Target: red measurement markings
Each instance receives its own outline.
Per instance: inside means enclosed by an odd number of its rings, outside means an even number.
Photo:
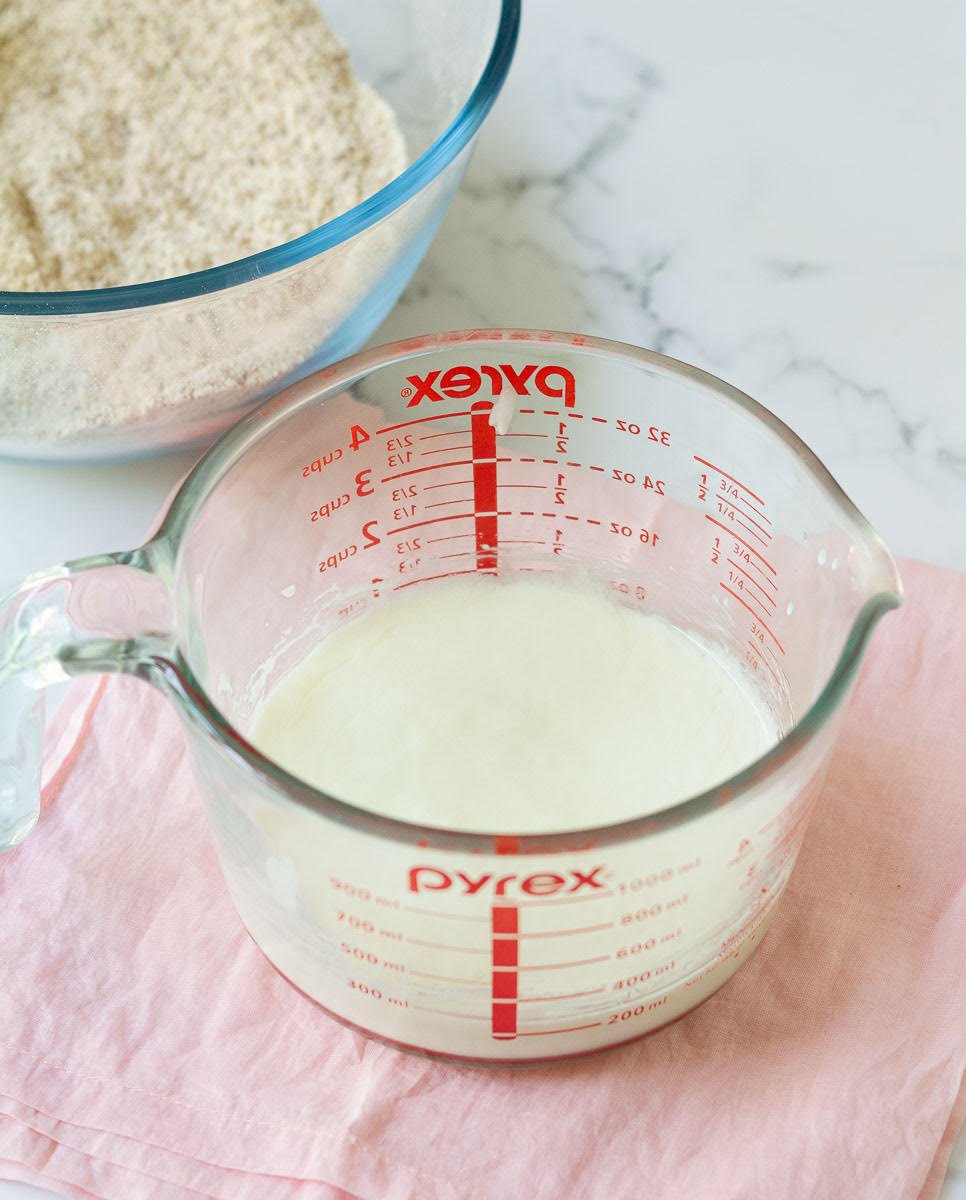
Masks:
[[[382,428],[376,430],[377,436],[389,433],[415,425],[435,421],[470,416],[469,410],[455,413],[441,413],[419,418],[415,418],[408,421]]]
[[[719,581],[719,585],[722,589],[736,600],[746,609],[755,620],[756,624],[766,633],[771,637],[780,652],[784,655],[785,652],[780,642],[764,621],[758,612],[751,608],[744,599],[727,586],[724,582]]]
[[[470,429],[459,429],[424,435],[419,435],[420,441],[433,439],[443,437],[450,437],[460,435],[470,435]]]
[[[468,570],[457,570],[446,572],[431,576],[425,576],[396,585],[392,590],[399,590],[422,583],[436,580],[465,575],[476,574],[475,568]]]
[[[602,986],[579,992],[553,996],[518,997],[518,1003],[554,1002],[574,999],[602,993],[608,989],[604,986]]]
[[[437,974],[416,970],[409,970],[411,976],[471,987],[475,987],[479,985],[479,980],[463,978],[444,976]]]
[[[456,466],[472,466],[472,460],[456,460],[452,462],[433,464],[412,469],[383,477],[380,482],[385,483],[401,478],[410,476],[416,474],[443,469]]]
[[[760,504],[764,506],[765,501],[747,486],[733,476],[718,467],[709,461],[697,456],[693,456],[695,461],[707,467],[735,484]]]
[[[403,905],[403,910],[421,915],[476,923],[488,921],[488,918],[482,916],[461,914],[434,909],[408,905]]]
[[[774,609],[776,602],[772,596],[768,594],[760,584],[747,572],[746,568],[729,557],[726,560],[728,564],[741,574],[746,582],[756,588],[766,602],[771,604]]]
[[[519,970],[526,971],[554,970],[587,965],[610,960],[611,955],[604,955],[581,960],[576,960],[568,962],[537,965],[525,965],[518,968]]]
[[[599,1027],[603,1023],[599,1021],[560,1029],[524,1032],[519,1036],[545,1036],[557,1034],[561,1034]]]
[[[486,1021],[488,1017],[476,1014],[457,1012],[449,1010],[443,1010],[411,1003],[409,1006],[411,1009],[436,1015],[440,1015],[453,1018],[482,1021]]]
[[[476,537],[473,533],[466,533],[464,534],[459,534],[427,539],[427,544],[431,544]]]
[[[443,447],[419,452],[424,457],[442,453],[448,453],[469,450],[473,448],[470,444]]]
[[[517,410],[520,415],[535,415],[538,411],[542,411],[543,415],[550,416],[560,416],[560,410],[537,410],[533,408],[524,408],[522,407]],[[585,419],[585,414],[574,412],[568,410],[565,414],[567,418],[576,420]],[[590,419],[607,424],[607,419],[600,417],[593,417]]]
[[[611,921],[609,922],[588,926],[574,928],[540,932],[525,933],[520,935],[523,938],[544,938],[577,935],[586,933],[599,931],[615,927],[615,922]]]
[[[775,568],[768,562],[760,551],[734,532],[734,530],[725,525],[709,514],[705,513],[705,519],[721,529],[740,544],[758,557],[765,566],[773,575],[777,575]]]
[[[740,512],[767,537],[771,538],[772,534],[756,521],[751,514],[771,525],[772,523],[768,517],[761,513],[745,500],[729,495],[728,499],[736,508]],[[722,494],[718,492],[719,498]],[[750,513],[746,510],[751,510]]]
[[[407,525],[397,527],[388,531],[389,536],[415,529],[439,523],[457,520],[472,519],[474,515],[471,511],[466,513],[440,516]]]
[[[520,901],[521,905],[546,907],[564,904],[574,904],[610,898],[616,894],[612,891],[596,891],[590,894],[564,897],[553,899],[527,900]]]
[[[769,661],[758,645],[752,639],[748,639],[747,645],[755,654],[760,661],[765,665],[778,687],[781,688],[781,682],[777,674]]]
[[[513,1040],[517,1035],[519,912],[517,907],[510,905],[494,905],[491,910],[491,1034],[495,1040]]]
[[[460,497],[449,500],[433,502],[425,505],[426,509],[437,507],[447,506],[455,504],[464,504],[468,501],[466,497]]]
[[[473,480],[476,536],[477,568],[480,573],[496,574],[498,541],[496,431],[490,420],[493,405],[491,401],[478,401],[473,404],[471,413]]]
[[[758,539],[763,546],[767,548],[771,535],[764,536],[754,530],[749,523],[741,519],[736,513],[735,518],[735,523],[743,528],[749,535]]]
[[[449,944],[444,944],[412,938],[406,938],[407,944],[414,945],[451,952],[474,954],[483,954],[488,953],[486,949],[478,947],[468,947]]]
[[[777,594],[779,589],[777,584],[769,577],[757,562],[749,560],[748,565],[752,567],[766,584]]]
[[[431,490],[441,488],[445,488],[472,484],[472,479],[464,479],[466,480],[448,481],[436,484],[422,485],[423,490]]]

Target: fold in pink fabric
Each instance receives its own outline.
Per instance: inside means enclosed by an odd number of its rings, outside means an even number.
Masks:
[[[755,956],[716,996],[678,1023],[636,1044],[576,1063],[513,1071],[439,1064],[383,1047],[332,1022],[278,977],[248,937],[229,903],[174,714],[148,686],[119,678],[78,683],[51,723],[41,822],[25,843],[0,861],[0,1175],[30,1179],[72,1196],[108,1200],[347,1200],[549,1200],[626,1197],[635,1200],[929,1200],[936,1195],[964,1109],[966,900],[963,802],[966,765],[966,576],[906,562],[907,602],[876,631],[814,821],[775,922]]]

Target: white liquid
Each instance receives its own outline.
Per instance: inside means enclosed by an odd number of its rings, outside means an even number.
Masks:
[[[741,683],[737,666],[656,616],[643,614],[594,592],[567,588],[549,581],[476,582],[421,588],[378,607],[327,637],[272,691],[256,715],[253,742],[297,777],[360,807],[417,823],[478,832],[527,833],[582,828],[643,816],[714,786],[748,765],[778,740],[774,724]]]
[[[264,867],[235,877],[235,900],[256,939],[284,974],[333,1013],[395,1042],[463,1057],[509,1060],[570,1055],[627,1040],[680,1016],[712,993],[740,966],[765,934],[780,883],[759,871],[756,854],[784,836],[772,822],[787,798],[764,790],[741,804],[716,807],[697,820],[618,843],[579,834],[571,851],[530,854],[433,849],[428,843],[372,838],[296,805],[266,804],[256,818],[269,848]],[[737,664],[668,624],[592,592],[545,580],[478,581],[419,588],[386,603],[327,637],[270,693],[256,717],[254,743],[293,773],[360,807],[429,825],[506,834],[583,828],[647,814],[721,782],[766,750],[777,736],[774,724],[743,685]],[[498,956],[507,937],[515,943],[510,961]]]

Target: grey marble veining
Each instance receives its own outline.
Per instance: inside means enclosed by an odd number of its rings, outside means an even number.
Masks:
[[[894,551],[966,569],[966,533],[955,529],[966,508],[966,363],[958,324],[966,310],[966,166],[957,148],[966,111],[966,76],[952,47],[966,44],[966,11],[943,0],[926,0],[914,16],[900,4],[843,6],[832,0],[767,7],[744,0],[722,7],[706,0],[683,6],[604,0],[594,5],[534,0],[526,8],[520,55],[453,209],[414,283],[380,332],[379,339],[463,325],[518,325],[577,330],[634,342],[695,363],[742,387],[775,411],[816,450]]]

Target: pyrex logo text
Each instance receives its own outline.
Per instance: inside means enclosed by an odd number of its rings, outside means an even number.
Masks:
[[[585,888],[602,889],[605,885],[598,877],[604,869],[601,865],[586,872],[570,868],[565,874],[551,873],[536,873],[528,875],[483,873],[475,878],[461,871],[450,871],[430,866],[416,866],[409,870],[409,891],[414,893],[455,890],[464,896],[489,892],[497,896],[505,896],[511,887],[518,887],[523,893],[533,896],[548,896],[560,893],[572,894]]]
[[[572,371],[562,366],[549,365],[538,368],[534,363],[517,369],[508,363],[497,366],[482,365],[478,368],[467,366],[452,367],[443,372],[439,370],[429,372],[426,376],[411,375],[406,378],[411,387],[402,389],[403,397],[409,396],[407,407],[417,406],[422,400],[466,399],[477,394],[483,386],[484,377],[489,381],[492,397],[501,396],[505,382],[521,397],[529,396],[530,380],[540,394],[550,399],[562,400],[567,408],[575,405],[575,380]]]

